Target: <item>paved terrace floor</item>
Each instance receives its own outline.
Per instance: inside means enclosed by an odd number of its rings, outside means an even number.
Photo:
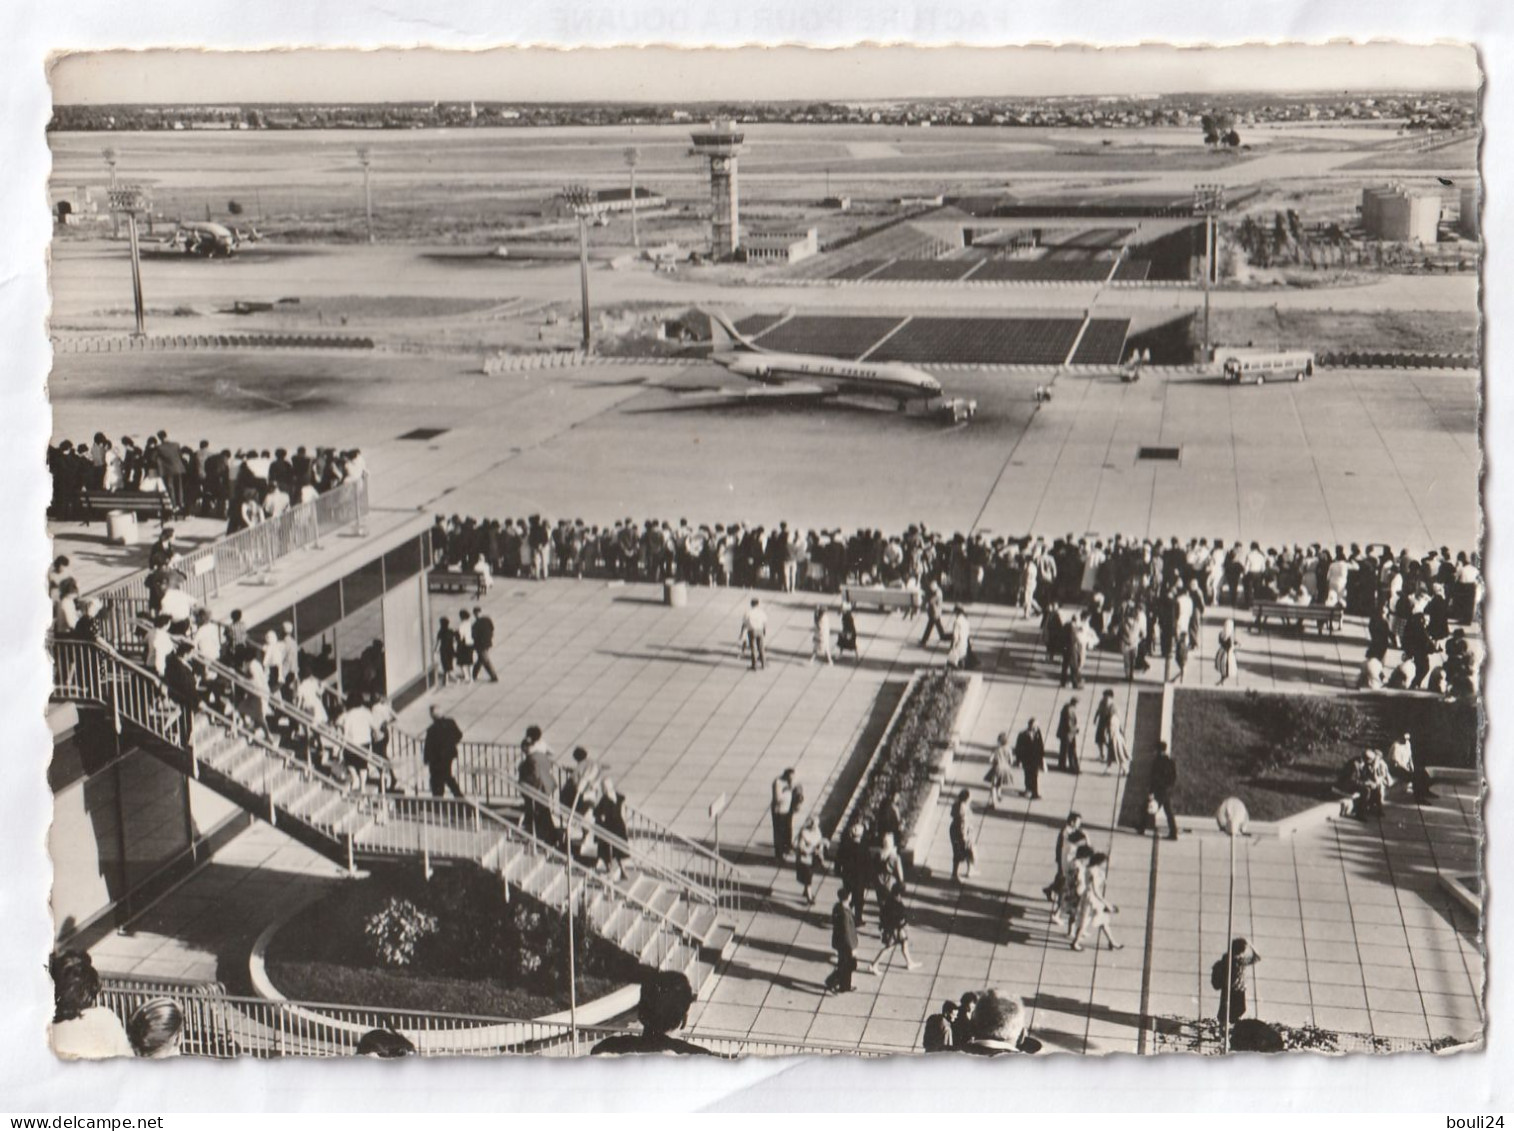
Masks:
[[[1039,803],[1015,797],[991,812],[982,779],[995,734],[1037,717],[1048,731],[1066,696],[1036,647],[1033,623],[992,605],[973,610],[987,688],[950,786],[972,788],[981,865],[968,884],[951,885],[944,819],[911,890],[913,950],[922,968],[858,976],[856,993],[833,998],[820,989],[830,966],[828,914],[837,881],[825,879],[815,908],[804,907],[790,867],[773,864],[767,806],[771,778],[792,765],[807,788],[807,808],[823,808],[848,759],[873,740],[908,675],[942,656],[918,646],[921,623],[863,613],[861,659],[809,665],[809,597],[761,594],[773,613],[771,667],[755,674],[737,657],[736,630],[748,593],[731,589],[693,589],[686,609],[666,609],[654,587],[554,580],[544,583],[500,582],[485,604],[502,629],[495,656],[503,682],[444,688],[433,697],[460,720],[469,739],[515,743],[529,723],[541,724],[558,752],[587,745],[640,807],[689,835],[709,840],[708,803],[724,791],[732,800],[720,828],[723,848],[763,892],[744,912],[738,946],[690,1017],[701,1031],[904,1050],[917,1047],[924,1019],[942,999],[991,985],[1025,996],[1036,1033],[1054,1050],[1095,1053],[1139,1051],[1142,1016],[1194,1018],[1213,1011],[1207,971],[1225,944],[1227,844],[1201,827],[1160,845],[1114,826],[1126,782],[1086,760],[1082,776],[1047,773]],[[1481,1032],[1482,961],[1472,917],[1453,909],[1438,888],[1437,873],[1475,868],[1478,812],[1471,791],[1441,786],[1439,800],[1421,809],[1397,800],[1382,823],[1333,822],[1287,840],[1248,839],[1239,856],[1236,927],[1264,954],[1251,995],[1258,1017],[1386,1036],[1474,1036]],[[94,951],[106,971],[208,977],[268,921],[341,880],[334,866],[259,824],[123,934],[106,938]],[[1122,909],[1113,926],[1125,949],[1072,952],[1043,900],[1058,824],[1071,807],[1083,811],[1092,842],[1111,855],[1109,892]],[[1243,635],[1241,686],[1315,691],[1342,687],[1359,654],[1358,628],[1340,636]],[[1136,696],[1160,689],[1154,679],[1115,683],[1116,657],[1100,654],[1090,666],[1084,705],[1113,685],[1137,746],[1153,740],[1151,714],[1135,719]],[[1190,686],[1213,683],[1210,665],[1194,661]],[[878,946],[874,917],[863,932],[863,960]],[[420,730],[426,702],[408,710],[401,724]]]

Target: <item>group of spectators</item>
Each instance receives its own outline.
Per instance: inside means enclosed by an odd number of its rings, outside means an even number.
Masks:
[[[161,430],[139,446],[130,436],[117,442],[98,431],[90,443],[65,440],[48,448],[48,465],[53,481],[53,516],[63,520],[90,517],[84,499],[84,491],[162,493],[175,514],[226,520],[229,532],[247,527],[368,473],[361,450],[317,447],[313,453],[306,449],[214,448],[203,438],[192,449]]]
[[[1041,1050],[1042,1043],[1028,1033],[1028,1012],[1019,997],[988,989],[981,991],[964,993],[958,1001],[946,1000],[938,1012],[928,1017],[924,1029],[922,1047],[926,1053],[957,1052],[971,1055],[996,1056],[1015,1054],[1033,1054]]]
[[[434,566],[483,575],[543,579],[556,575],[833,592],[853,586],[905,587],[920,594],[913,611],[927,616],[926,642],[934,631],[953,643],[954,666],[972,666],[960,607],[965,601],[1006,603],[1041,621],[1049,661],[1060,665],[1061,683],[1079,687],[1088,650],[1100,648],[1120,653],[1127,681],[1160,661],[1163,679],[1182,680],[1202,642],[1205,612],[1223,603],[1238,609],[1262,602],[1335,608],[1368,621],[1371,644],[1358,681],[1365,688],[1425,686],[1452,694],[1474,690],[1480,674],[1481,650],[1450,622],[1474,622],[1484,595],[1479,556],[1442,547],[1418,556],[1383,545],[1269,547],[1200,537],[1189,541],[1065,536],[1058,539],[947,535],[917,523],[896,537],[869,528],[852,533],[752,526],[624,519],[604,527],[534,515],[526,519],[483,519],[437,516],[432,532]],[[1213,662],[1221,684],[1239,677],[1235,625],[1228,621],[1216,641]],[[1399,649],[1402,658],[1389,665],[1388,650]],[[947,608],[952,608],[952,631],[944,627]]]
[[[184,1032],[184,1016],[181,1007],[169,997],[152,998],[135,1008],[124,1025],[113,1009],[99,1003],[103,984],[88,952],[58,951],[50,957],[49,970],[54,986],[54,1014],[49,1033],[55,1054],[66,1060],[123,1057],[158,1059],[179,1056]]]

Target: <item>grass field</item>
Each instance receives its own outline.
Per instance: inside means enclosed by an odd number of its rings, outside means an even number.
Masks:
[[[1228,796],[1239,796],[1255,820],[1277,820],[1332,799],[1331,788],[1346,762],[1368,746],[1385,750],[1394,735],[1410,732],[1417,758],[1424,764],[1471,767],[1477,764],[1477,712],[1474,705],[1407,695],[1325,697],[1306,695],[1179,691],[1174,702],[1172,747],[1179,764],[1179,782],[1173,797],[1175,810],[1188,814],[1210,813]],[[1281,766],[1279,755],[1292,761]]]
[[[1212,337],[1216,342],[1237,346],[1253,343],[1259,347],[1283,346],[1312,349],[1316,351],[1355,350],[1479,353],[1480,315],[1476,310],[1453,312],[1294,310],[1259,307],[1248,309],[1216,309],[1211,313]]]

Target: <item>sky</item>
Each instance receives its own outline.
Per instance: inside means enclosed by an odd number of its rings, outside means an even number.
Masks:
[[[57,104],[134,103],[453,101],[646,101],[855,100],[972,96],[1394,90],[1475,90],[1481,80],[1477,57],[1468,45],[1330,44],[1307,46],[1204,48],[1141,47],[1097,49],[1072,47],[962,48],[871,47],[824,50],[796,48],[685,50],[665,48],[358,51],[305,51],[222,53],[187,51],[121,51],[66,55],[56,61],[50,75]]]

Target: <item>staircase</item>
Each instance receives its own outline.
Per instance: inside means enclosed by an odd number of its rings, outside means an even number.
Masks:
[[[83,642],[53,641],[50,646],[55,666],[55,699],[98,704],[110,711],[118,730],[129,724],[159,739],[148,746],[162,760],[353,873],[361,863],[418,859],[429,875],[439,864],[478,866],[503,878],[507,900],[512,890],[522,891],[550,906],[565,908],[571,906],[584,906],[592,929],[651,968],[683,972],[698,993],[732,937],[713,929],[711,906],[654,869],[618,886],[492,810],[472,801],[385,794],[344,779],[343,766],[366,768],[371,782],[381,781],[386,771],[369,752],[348,745],[336,734],[274,697],[266,701],[267,729],[253,732],[230,712],[202,703],[176,702],[156,675],[110,649]],[[256,691],[233,671],[211,664],[215,684],[231,687],[233,696]],[[334,755],[335,770],[321,755]]]
[[[517,770],[521,752],[499,744],[462,743],[456,770],[464,789],[486,809],[504,818],[523,821],[528,806],[551,813],[558,830],[566,829],[570,844],[586,836],[608,843],[626,856],[628,865],[636,874],[630,886],[631,898],[695,938],[705,950],[720,958],[728,958],[734,947],[745,877],[740,869],[706,847],[649,818],[625,802],[622,808],[629,838],[622,840],[596,827],[592,815],[574,812],[558,798],[519,781]],[[422,757],[423,739],[392,729],[389,750],[393,771],[401,784],[418,793],[427,777]]]

